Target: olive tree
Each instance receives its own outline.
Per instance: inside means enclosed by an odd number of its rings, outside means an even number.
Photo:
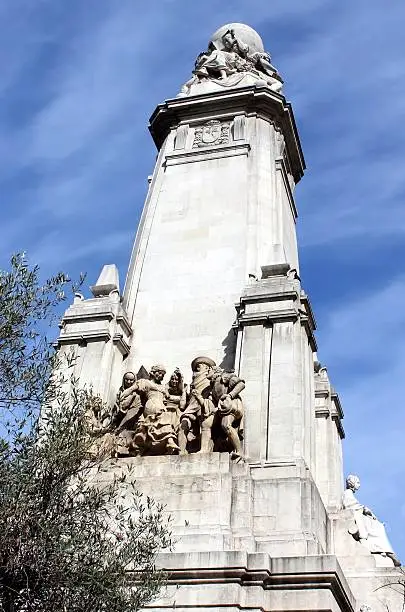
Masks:
[[[58,355],[47,338],[48,327],[53,324],[70,281],[64,274],[59,274],[40,284],[38,268],[29,266],[23,254],[12,257],[9,270],[0,271],[0,535],[0,606],[6,612],[102,611],[121,612],[134,611],[151,601],[159,592],[165,582],[165,575],[154,567],[157,552],[171,546],[171,538],[163,507],[137,493],[130,470],[113,472],[97,453],[97,437],[103,433],[91,431],[87,412],[101,401],[88,389],[80,389],[69,371],[70,362],[61,370]]]

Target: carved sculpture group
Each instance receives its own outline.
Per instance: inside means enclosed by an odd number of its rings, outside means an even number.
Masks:
[[[222,37],[220,44],[211,41],[207,50],[199,54],[196,60],[192,78],[182,87],[182,94],[187,95],[192,85],[204,79],[211,79],[224,82],[233,75],[248,73],[265,82],[274,92],[282,89],[283,81],[276,69],[271,63],[271,56],[266,52],[252,51],[247,44],[236,35],[234,30],[230,28]],[[235,85],[234,81],[229,85]]]
[[[179,369],[175,370],[166,384],[162,383],[167,371],[163,365],[154,365],[148,373],[142,368],[137,377],[133,372],[127,372],[123,378],[112,413],[108,435],[113,438],[112,454],[118,457],[144,455],[185,454],[197,452],[205,453],[214,451],[229,452],[235,458],[242,458],[243,405],[240,395],[246,384],[233,372],[226,371],[216,365],[210,357],[200,356],[191,361],[192,381],[189,387],[184,382],[183,376]]]

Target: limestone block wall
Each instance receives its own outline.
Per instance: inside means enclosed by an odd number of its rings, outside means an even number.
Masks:
[[[293,460],[281,464],[250,464],[233,462],[227,453],[209,453],[184,456],[165,456],[110,460],[109,469],[98,478],[108,479],[131,465],[131,475],[142,493],[151,496],[165,504],[165,511],[171,518],[171,524],[176,542],[175,552],[242,550],[252,552],[264,552],[277,556],[289,556],[327,553],[329,549],[329,531],[327,515],[315,484],[309,476],[304,464]]]

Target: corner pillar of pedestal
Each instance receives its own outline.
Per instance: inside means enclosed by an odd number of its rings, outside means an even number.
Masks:
[[[339,397],[333,388],[329,380],[327,369],[316,360],[314,364],[315,398],[315,412],[316,460],[315,471],[317,484],[322,498],[329,512],[336,512],[341,506],[343,490],[343,470],[342,447],[341,442],[345,436],[342,423],[343,413]]]
[[[241,378],[249,381],[244,394],[245,412],[244,449],[255,483],[256,523],[260,524],[260,512],[263,517],[263,526],[255,535],[259,549],[274,554],[319,554],[328,552],[328,519],[315,479],[315,462],[314,365],[315,339],[313,335],[315,324],[308,298],[304,293],[296,270],[291,270],[287,263],[262,266],[261,278],[253,281],[244,289],[238,304],[235,330],[237,334],[236,371]]]
[[[125,312],[121,304],[119,285],[118,271],[115,265],[105,265],[102,270],[97,282],[91,289],[93,297],[86,300],[81,293],[76,293],[73,303],[65,312],[60,324],[61,331],[57,343],[59,355],[70,355],[73,359],[72,371],[80,386],[91,386],[94,392],[100,396],[106,403],[111,403],[118,388],[123,371],[123,362],[129,353],[132,334],[132,330]]]
[[[313,353],[317,349],[313,332],[315,326],[307,297],[303,298],[300,282],[294,273],[290,273],[289,266],[263,266],[262,278],[251,283],[244,291],[237,306],[237,319],[235,325],[238,334],[236,368],[239,375],[250,382],[244,394],[246,406],[245,452],[249,460],[281,463],[302,460],[313,472],[314,462],[314,426],[313,403],[314,388],[313,373]]]

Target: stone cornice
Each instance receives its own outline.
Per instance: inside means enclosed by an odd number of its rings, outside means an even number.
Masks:
[[[130,346],[124,339],[122,334],[116,333],[113,337],[113,342],[117,347],[123,356],[125,357],[129,354],[130,350]]]
[[[341,439],[345,439],[345,432],[341,421],[344,417],[344,415],[340,400],[338,394],[334,391],[332,391],[331,396],[332,400],[334,409],[331,414],[332,418],[334,421],[338,430]]]
[[[62,319],[62,323],[70,324],[71,323],[79,323],[84,321],[93,320],[105,320],[110,321],[116,316],[112,310],[99,311],[95,311],[88,309],[79,312],[70,314],[68,309]]]
[[[126,315],[126,314],[121,313],[116,316],[116,320],[118,324],[122,327],[124,331],[128,336],[132,336],[133,332],[132,328],[130,324]]]
[[[85,331],[77,333],[71,333],[61,334],[57,341],[57,346],[68,344],[86,344],[89,342],[99,342],[103,341],[107,342],[111,339],[111,335],[108,331],[100,330],[94,331]]]
[[[241,551],[233,553],[198,553],[198,555],[184,553],[166,554],[160,555],[158,565],[168,572],[168,585],[238,584],[247,587],[260,587],[264,590],[282,591],[301,590],[329,590],[338,604],[341,612],[354,612],[355,606],[355,601],[336,558],[332,555],[317,556],[302,558],[298,557],[272,558],[265,554],[257,553],[247,554]]]
[[[285,321],[296,321],[299,317],[299,313],[294,309],[287,309],[289,308],[275,311],[265,311],[258,313],[250,313],[248,314],[243,312],[239,314],[237,321],[233,326],[233,328],[244,327],[242,326],[257,324],[270,325],[276,322]]]
[[[159,105],[151,116],[149,128],[157,148],[160,149],[171,129],[183,122],[191,121],[196,118],[209,115],[244,112],[248,115],[259,113],[276,124],[281,130],[284,136],[286,148],[295,182],[297,183],[303,176],[305,168],[305,162],[291,105],[282,95],[274,92],[267,87],[251,86],[181,98],[171,99]]]

